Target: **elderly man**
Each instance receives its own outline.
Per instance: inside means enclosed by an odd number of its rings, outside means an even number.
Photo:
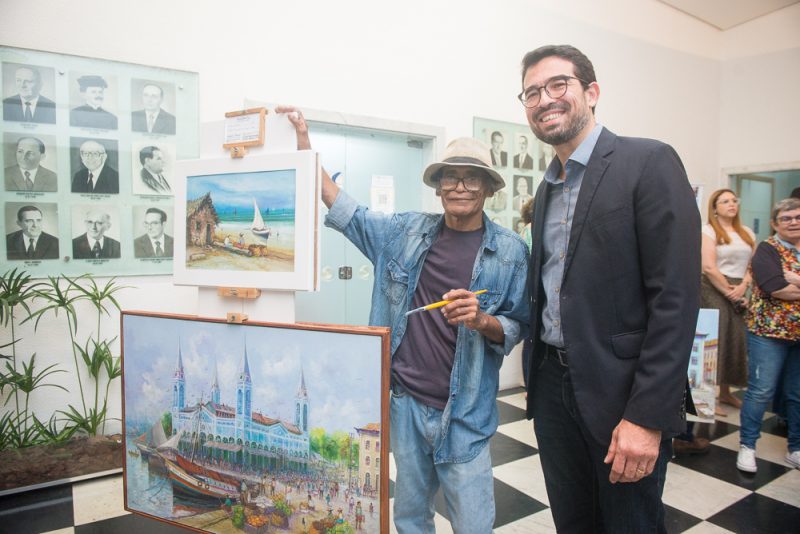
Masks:
[[[532,132],[543,142],[554,146],[557,157],[550,163],[535,197],[530,275],[532,356],[529,375],[528,416],[533,418],[548,497],[558,532],[665,532],[662,496],[673,436],[683,431],[688,362],[695,333],[699,299],[700,219],[691,187],[678,155],[670,146],[654,140],[616,136],[595,122],[594,111],[601,92],[590,60],[576,48],[565,46],[542,46],[523,57],[521,100]]]
[[[15,154],[17,165],[6,167],[4,176],[5,190],[12,191],[57,192],[57,175],[52,171],[40,165],[45,156],[45,144],[37,137],[20,137],[17,142]]]
[[[55,103],[49,99],[40,94],[42,86],[41,74],[37,68],[30,66],[22,66],[16,69],[14,77],[17,94],[3,100],[3,119],[7,121],[16,121],[51,124],[56,123]]]
[[[92,140],[88,140],[81,144],[79,151],[82,167],[73,176],[71,192],[78,193],[117,194],[119,190],[119,176],[117,170],[106,164],[107,154],[105,147],[99,142]]]
[[[142,94],[142,102],[145,109],[134,111],[131,113],[132,125],[132,130],[138,132],[142,132],[174,135],[176,131],[176,121],[174,116],[163,109],[162,105],[164,96],[162,88],[156,84],[148,83],[143,87]]]
[[[146,233],[138,237],[134,241],[134,254],[136,258],[173,257],[173,238],[165,233],[165,224],[167,220],[167,214],[163,210],[152,207],[146,210],[144,222]]]
[[[29,205],[21,207],[18,211],[16,223],[21,229],[6,235],[6,251],[8,260],[22,260],[55,259],[59,257],[58,238],[43,231],[43,213],[37,206]]]
[[[117,116],[102,108],[105,98],[105,91],[109,85],[101,76],[93,75],[85,75],[78,78],[78,82],[81,96],[84,100],[84,104],[70,111],[70,126],[114,130],[118,128]]]
[[[140,173],[142,183],[151,191],[156,194],[167,195],[171,194],[171,188],[163,173],[165,164],[163,153],[157,146],[147,146],[140,150],[139,155],[139,159],[142,166]]]
[[[397,466],[394,511],[395,525],[399,533],[434,532],[434,495],[441,486],[455,533],[490,533],[494,522],[493,477],[488,443],[497,428],[498,416],[495,400],[501,362],[522,337],[529,307],[525,286],[528,251],[518,235],[491,222],[482,212],[484,200],[505,185],[501,176],[492,167],[489,147],[475,139],[461,138],[449,143],[442,161],[428,166],[422,179],[441,198],[444,214],[402,213],[389,215],[366,209],[345,193],[323,172],[322,200],[330,209],[324,224],[343,233],[373,263],[375,273],[369,324],[391,327],[391,446]],[[311,148],[306,124],[298,110],[278,107],[275,112],[287,112],[296,129],[299,149]],[[405,315],[408,311],[442,299],[452,301],[439,310]],[[485,294],[475,295],[478,289],[488,290]]]
[[[85,218],[86,232],[72,240],[73,258],[78,259],[115,258],[120,258],[120,243],[114,239],[105,235],[111,226],[111,222],[109,214],[99,209],[94,209],[87,212]]]

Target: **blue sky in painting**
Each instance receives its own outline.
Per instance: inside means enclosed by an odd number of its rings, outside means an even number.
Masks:
[[[127,315],[124,321],[124,370],[126,418],[131,422],[151,421],[170,409],[172,381],[176,366],[179,338],[181,346],[186,382],[186,404],[193,404],[202,398],[209,401],[216,363],[222,403],[234,407],[238,374],[246,341],[253,388],[253,409],[267,416],[293,422],[294,399],[298,389],[302,367],[309,398],[311,427],[323,427],[329,432],[339,430],[350,433],[354,427],[380,421],[380,337],[204,322]]]
[[[261,210],[270,209],[293,209],[295,205],[295,179],[296,171],[292,169],[242,173],[217,174],[198,176],[188,176],[187,181],[187,200],[193,200],[209,192],[217,209],[231,207],[252,209],[252,198],[255,197]]]
[[[717,310],[701,309],[698,318],[696,332],[705,334],[709,334],[705,341],[713,340],[718,338],[718,332],[719,314]]]

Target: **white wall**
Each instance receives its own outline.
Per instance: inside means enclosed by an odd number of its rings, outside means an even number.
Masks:
[[[68,53],[200,72],[201,121],[218,121],[224,112],[241,107],[244,97],[443,127],[449,137],[471,134],[473,115],[524,123],[522,108],[514,98],[520,87],[519,62],[526,51],[547,43],[571,43],[582,49],[594,62],[601,90],[597,119],[619,134],[655,137],[675,145],[693,182],[705,183],[709,192],[718,186],[721,165],[797,159],[798,102],[793,97],[800,80],[797,23],[800,7],[783,9],[781,14],[736,28],[734,39],[655,0],[565,0],[557,3],[532,0],[433,2],[419,0],[391,3],[357,0],[345,3],[316,0],[292,3],[230,1],[85,0],[81,3],[35,0],[4,0],[0,9],[0,34],[5,45]],[[197,292],[171,286],[168,277],[126,279],[121,282],[139,287],[122,294],[123,307],[195,312]],[[71,358],[57,329],[45,325],[47,340],[34,350],[68,366]],[[766,76],[776,92],[758,97]],[[60,394],[36,402],[56,406],[64,400]],[[117,317],[108,321],[107,333],[116,325]]]

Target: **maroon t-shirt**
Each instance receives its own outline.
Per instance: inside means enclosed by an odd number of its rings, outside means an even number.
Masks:
[[[417,400],[423,404],[443,410],[449,397],[450,379],[455,355],[457,327],[449,325],[439,309],[409,315],[406,332],[392,360],[392,377]],[[439,234],[427,253],[414,294],[411,309],[442,300],[442,295],[453,289],[469,288],[476,257],[482,241],[483,229],[464,232],[453,230],[443,224]]]

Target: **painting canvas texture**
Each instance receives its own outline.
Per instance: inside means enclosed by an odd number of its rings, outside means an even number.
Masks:
[[[324,532],[337,527],[342,532],[379,532],[388,525],[388,431],[382,424],[387,400],[382,383],[388,363],[388,330],[366,329],[256,324],[239,325],[210,320],[125,312],[122,316],[125,456],[124,465],[125,509],[204,532],[227,533],[250,532]]]

